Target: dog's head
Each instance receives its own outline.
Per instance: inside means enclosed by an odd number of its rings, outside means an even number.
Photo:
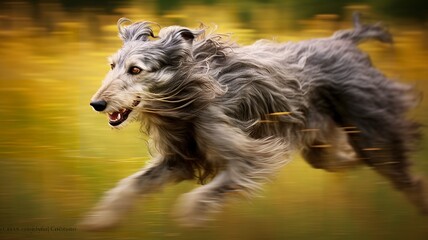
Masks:
[[[125,26],[123,25],[130,22],[128,19],[122,18],[118,22],[119,35],[123,42],[123,46],[110,59],[111,70],[107,74],[102,85],[92,98],[90,104],[95,110],[103,113],[107,113],[109,120],[109,124],[114,127],[124,126],[123,124],[137,118],[144,108],[146,99],[155,97],[156,93],[152,93],[152,89],[156,88],[166,83],[173,81],[184,65],[188,65],[192,60],[192,43],[195,38],[203,32],[203,30],[191,30],[187,28],[177,26],[173,26],[161,29],[158,36],[154,36],[151,26],[155,23],[145,22],[138,22]]]

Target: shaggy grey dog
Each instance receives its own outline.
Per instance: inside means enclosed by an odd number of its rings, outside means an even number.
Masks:
[[[137,197],[153,192],[168,183],[194,179],[206,184],[182,196],[175,214],[182,223],[190,225],[200,224],[209,218],[211,213],[219,210],[229,196],[253,194],[279,168],[288,162],[292,152],[299,151],[310,165],[330,171],[342,170],[362,163],[368,165],[387,179],[424,213],[428,212],[427,190],[422,179],[412,176],[409,170],[408,154],[419,138],[419,125],[404,116],[417,102],[417,96],[409,86],[389,80],[373,66],[368,56],[357,48],[357,44],[365,40],[374,39],[388,43],[392,41],[390,34],[378,25],[361,25],[355,16],[354,29],[339,31],[329,38],[308,40],[295,43],[279,43],[263,40],[248,46],[238,46],[223,35],[205,33],[203,28],[195,30],[179,26],[163,27],[155,37],[150,22],[141,22],[125,25],[130,20],[122,18],[118,22],[119,33],[124,46],[110,58],[111,68],[98,92],[93,96],[91,104],[95,110],[108,114],[110,126],[118,128],[133,120],[141,121],[143,130],[151,137],[154,158],[144,169],[124,179],[110,191],[82,223],[83,227],[94,230],[115,226],[126,212],[130,210]]]

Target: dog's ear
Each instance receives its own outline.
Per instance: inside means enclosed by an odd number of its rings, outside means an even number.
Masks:
[[[195,35],[191,30],[187,29],[182,29],[184,30],[179,31],[180,36],[186,41],[191,42],[194,40],[195,36]]]
[[[184,40],[189,43],[192,43],[194,39],[203,34],[204,32],[204,30],[203,29],[197,30],[192,30],[185,28],[184,28],[178,32],[179,36]]]
[[[172,26],[164,28],[159,32],[159,37],[162,39],[168,39],[174,43],[178,43],[184,41],[190,44],[194,41],[193,40],[204,33],[204,29],[197,30],[193,30],[186,28],[178,26]]]
[[[170,26],[160,29],[159,36],[160,40],[158,42],[163,51],[168,58],[171,65],[178,65],[184,61],[188,61],[192,59],[192,46],[193,42],[199,35],[203,34],[204,30],[192,30],[184,27],[178,26]]]
[[[119,37],[125,42],[138,40],[141,41],[148,41],[148,38],[151,37],[155,38],[153,31],[150,26],[151,25],[155,23],[145,21],[132,23],[130,20],[126,18],[120,18],[117,23],[117,25],[119,32]],[[131,23],[130,25],[125,26],[126,23]]]

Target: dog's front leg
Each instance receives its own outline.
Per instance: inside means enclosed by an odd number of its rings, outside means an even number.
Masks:
[[[209,219],[211,213],[218,211],[226,201],[228,196],[235,195],[247,195],[256,191],[260,188],[260,184],[267,180],[277,169],[285,164],[287,160],[288,150],[288,145],[281,139],[254,139],[245,134],[241,129],[234,127],[226,116],[222,115],[221,111],[214,109],[208,109],[208,111],[200,115],[200,119],[196,124],[196,138],[200,147],[202,152],[205,152],[207,161],[216,162],[222,167],[219,173],[211,182],[204,186],[198,188],[189,193],[183,195],[176,209],[178,219],[182,224],[190,226],[198,225]]]
[[[79,225],[83,230],[101,230],[111,228],[116,226],[124,215],[131,210],[134,203],[138,196],[156,191],[157,190],[167,183],[180,181],[184,179],[183,171],[175,171],[175,167],[170,165],[167,160],[161,158],[153,160],[151,164],[140,171],[128,177],[121,180],[114,188],[107,192],[103,198]]]
[[[191,227],[193,226],[197,226],[210,219],[210,214],[220,210],[226,199],[226,195],[235,191],[239,191],[231,180],[228,171],[222,171],[209,183],[181,196],[175,209],[175,215],[180,224]]]

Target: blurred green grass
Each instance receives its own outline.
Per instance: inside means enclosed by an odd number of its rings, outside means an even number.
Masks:
[[[239,14],[243,4],[193,4],[159,13],[154,2],[141,6],[137,0],[128,5],[116,8],[113,12],[101,13],[86,10],[70,15],[56,3],[42,5],[44,12],[40,19],[49,19],[50,29],[30,18],[33,6],[19,1],[8,11],[2,11],[0,21],[8,26],[1,29],[0,56],[0,132],[0,239],[104,239],[108,238],[129,239],[308,239],[425,239],[428,235],[427,219],[419,216],[411,206],[381,178],[366,168],[343,174],[331,174],[309,168],[299,157],[281,171],[276,180],[267,185],[263,197],[252,200],[233,201],[204,229],[187,229],[179,227],[171,220],[170,213],[177,197],[196,186],[192,183],[184,183],[166,188],[163,192],[143,200],[119,229],[108,233],[4,231],[3,227],[59,226],[72,227],[99,198],[120,179],[139,169],[149,158],[144,137],[135,123],[120,131],[110,130],[105,116],[94,113],[89,106],[89,99],[96,90],[108,69],[106,58],[121,46],[116,31],[115,23],[119,17],[126,16],[133,19],[146,19],[166,25],[179,24],[196,27],[200,21],[219,24],[219,32],[233,32],[233,38],[241,44],[247,44],[259,38],[273,38],[279,41],[293,41],[314,37],[328,36],[336,29],[350,26],[349,13],[356,8],[371,13],[366,6],[343,8],[343,22],[337,15],[321,15],[301,21],[301,30],[285,27],[295,20],[284,17],[286,13],[278,12],[275,4],[268,5],[255,1],[250,4],[251,17],[246,24]],[[428,92],[427,43],[428,31],[415,24],[398,24],[390,26],[396,41],[393,47],[375,43],[367,43],[360,46],[372,56],[374,64],[390,76],[415,85],[422,92]],[[414,157],[415,172],[428,173],[428,148],[425,140]],[[428,123],[428,100],[424,99],[412,115],[424,124]]]

